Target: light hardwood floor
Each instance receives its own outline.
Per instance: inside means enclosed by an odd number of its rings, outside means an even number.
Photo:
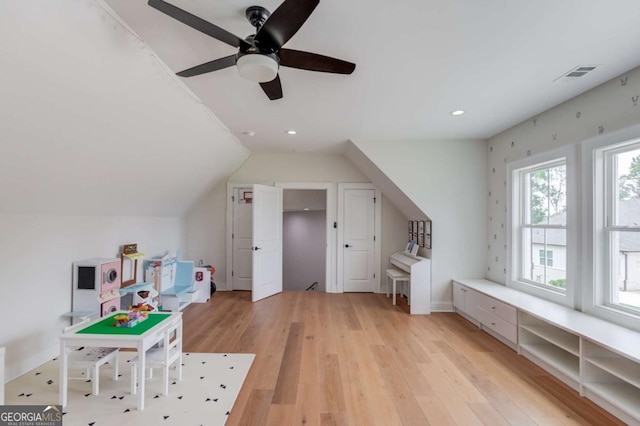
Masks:
[[[226,425],[449,425],[598,425],[623,424],[603,410],[458,315],[451,313],[437,313],[427,316],[409,316],[405,300],[395,307],[384,294],[330,294],[311,292],[286,292],[252,304],[249,292],[217,292],[207,304],[191,304],[184,312],[184,350],[192,352],[223,352],[256,353],[256,358]]]

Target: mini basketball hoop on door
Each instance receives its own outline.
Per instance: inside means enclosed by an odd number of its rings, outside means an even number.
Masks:
[[[241,202],[243,202],[246,204],[250,204],[252,203],[253,195],[253,191],[243,191],[242,196]]]

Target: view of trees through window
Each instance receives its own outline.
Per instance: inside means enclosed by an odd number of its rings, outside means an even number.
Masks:
[[[566,210],[567,206],[566,179],[566,165],[562,164],[532,171],[526,174],[528,206],[523,231],[524,254],[530,265],[529,269],[526,273],[525,278],[538,283],[555,287],[564,290],[566,286]]]
[[[629,164],[625,168],[627,162],[624,158],[619,159],[619,199],[622,200],[636,199],[640,198],[640,150],[636,150],[628,153],[625,157],[630,158]]]

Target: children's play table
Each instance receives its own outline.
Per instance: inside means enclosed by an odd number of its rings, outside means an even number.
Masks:
[[[181,342],[182,334],[182,312],[159,312],[157,313],[149,313],[148,319],[132,327],[113,327],[117,313],[91,321],[87,326],[77,330],[64,333],[60,336],[61,351],[60,356],[60,403],[64,408],[67,403],[68,371],[68,356],[70,348],[81,347],[103,347],[132,348],[137,349],[139,364],[137,371],[138,377],[138,410],[144,410],[145,376],[145,357],[146,351],[164,338],[165,334],[172,330],[174,325],[178,325],[177,329],[178,337]],[[182,350],[180,343],[177,349]]]

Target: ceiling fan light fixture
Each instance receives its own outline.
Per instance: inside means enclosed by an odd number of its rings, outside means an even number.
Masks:
[[[236,65],[239,73],[242,77],[251,81],[262,83],[265,82],[269,82],[275,79],[278,73],[278,69],[279,65],[276,59],[268,55],[257,53],[245,54],[237,58]]]

